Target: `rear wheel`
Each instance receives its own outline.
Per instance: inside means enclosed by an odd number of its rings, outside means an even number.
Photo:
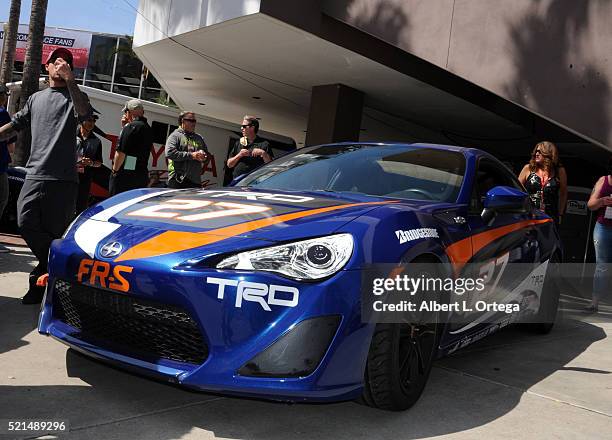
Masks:
[[[553,328],[557,313],[560,295],[559,287],[560,271],[560,259],[556,253],[551,258],[548,266],[544,285],[542,289],[542,293],[539,310],[532,323],[523,324],[526,328],[534,333],[543,334],[549,333]]]
[[[397,411],[408,409],[416,402],[422,393],[428,379],[437,350],[439,325],[437,321],[437,314],[425,313],[422,318],[412,323],[377,323],[371,342],[364,378],[364,390],[360,402],[381,409]],[[425,275],[430,277],[438,271],[432,270],[414,275],[414,277]]]

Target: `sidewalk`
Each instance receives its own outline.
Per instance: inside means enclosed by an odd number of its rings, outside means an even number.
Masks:
[[[0,244],[2,244],[6,246],[11,246],[26,247],[27,249],[27,245],[20,235],[1,233],[0,234]]]
[[[612,425],[612,314],[593,319],[577,312],[582,303],[574,298],[562,297],[560,321],[548,336],[536,336],[511,327],[436,362],[422,398],[410,411],[397,413],[375,410],[350,402],[323,405],[301,404],[293,405],[191,392],[124,372],[79,355],[53,339],[41,336],[36,331],[38,306],[22,306],[18,299],[26,288],[28,271],[35,260],[27,248],[11,244],[12,254],[0,254],[0,408],[1,418],[64,419],[69,421],[71,432],[56,436],[62,439],[204,439],[221,438],[262,440],[317,439],[324,440],[441,438],[445,439],[504,438],[610,439]]]

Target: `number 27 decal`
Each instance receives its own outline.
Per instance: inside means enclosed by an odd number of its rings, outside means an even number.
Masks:
[[[182,199],[174,199],[161,204],[150,206],[128,213],[127,215],[136,217],[172,219],[188,222],[198,221],[225,217],[260,213],[271,209],[265,206],[244,204],[227,202],[215,202],[204,200]],[[203,208],[209,208],[204,212],[192,213],[183,215],[183,212],[176,211],[193,211],[202,209]]]

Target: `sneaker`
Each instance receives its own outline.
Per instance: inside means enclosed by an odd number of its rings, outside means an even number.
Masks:
[[[586,307],[583,309],[584,313],[591,314],[598,313],[598,309],[599,308],[592,305],[587,307]]]
[[[3,245],[1,243],[0,246],[0,253],[7,253],[11,252],[11,250]]]

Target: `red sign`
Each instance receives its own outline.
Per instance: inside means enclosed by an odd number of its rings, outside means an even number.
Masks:
[[[87,32],[72,30],[67,30],[56,28],[45,28],[45,32],[43,40],[43,52],[42,61],[46,60],[48,54],[58,47],[64,47],[71,51],[73,55],[73,66],[76,68],[87,68],[92,35],[91,33]],[[17,44],[15,54],[15,61],[23,62],[25,59],[26,48],[29,35],[28,34],[29,30],[28,25],[20,25],[18,31]],[[4,32],[0,30],[0,45],[4,37]]]

